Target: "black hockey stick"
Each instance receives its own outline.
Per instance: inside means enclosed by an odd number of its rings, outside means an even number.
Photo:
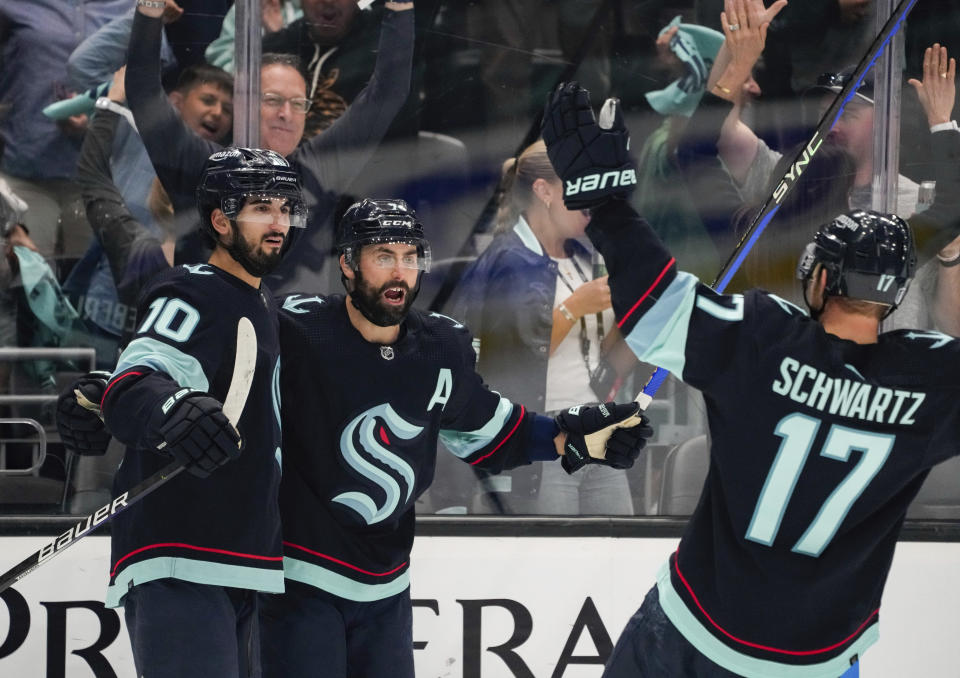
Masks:
[[[901,0],[869,48],[849,79],[822,116],[807,144],[799,151],[776,187],[766,200],[722,267],[711,285],[717,292],[722,293],[780,207],[784,198],[798,183],[805,168],[821,146],[826,136],[842,115],[845,107],[859,88],[867,73],[901,26],[917,0]],[[658,366],[636,399],[644,410],[667,376],[667,371]]]
[[[40,566],[85,536],[183,471],[185,467],[178,461],[174,461],[115,498],[45,545],[39,550],[0,576],[0,594]],[[252,382],[256,366],[257,346],[255,331],[249,319],[243,316],[238,322],[236,356],[230,386],[223,404],[223,411],[235,428],[243,410]]]

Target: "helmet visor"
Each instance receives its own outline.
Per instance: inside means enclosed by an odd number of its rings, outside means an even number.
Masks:
[[[386,269],[392,269],[396,267],[429,272],[431,267],[432,257],[430,246],[423,238],[398,238],[394,236],[385,235],[381,237],[367,238],[361,243],[357,243],[356,248],[346,248],[349,252],[348,265],[354,261],[354,257],[359,257],[360,247],[364,252],[368,252],[369,260],[376,267]],[[415,249],[398,253],[387,245],[408,245]]]
[[[378,250],[373,252],[371,256],[371,261],[375,267],[385,269],[393,269],[397,267],[407,269],[428,271],[430,262],[428,258],[421,255],[420,249],[399,255],[396,253],[384,250]]]
[[[230,219],[242,218],[244,222],[271,224],[276,223],[282,226],[301,228],[306,226],[307,211],[299,193],[273,192],[251,192],[231,195],[222,199],[221,208],[225,215]]]

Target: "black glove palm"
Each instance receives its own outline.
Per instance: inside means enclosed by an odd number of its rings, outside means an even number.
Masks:
[[[601,120],[598,124],[590,104],[589,93],[575,82],[560,85],[548,98],[542,122],[542,134],[551,164],[564,184],[563,200],[568,209],[583,209],[595,207],[612,198],[627,198],[636,186],[637,178],[635,166],[629,154],[629,134],[624,125],[618,99],[607,99],[601,112]]]
[[[647,440],[653,433],[649,420],[640,410],[639,403],[618,404],[610,402],[596,406],[578,406],[561,412],[556,418],[557,426],[568,435],[564,447],[565,453],[561,460],[564,469],[569,473],[573,473],[588,463],[604,464],[619,469],[629,469],[638,457]]]
[[[239,457],[244,446],[240,435],[223,412],[221,403],[206,393],[193,391],[182,396],[174,404],[166,419],[160,427],[159,433],[164,441],[157,448],[168,453],[185,465],[188,472],[197,477],[203,478],[224,464]]]
[[[110,372],[96,371],[84,375],[61,393],[57,401],[57,428],[62,442],[69,449],[82,456],[99,456],[105,453],[111,436],[100,416],[100,404],[110,376]]]

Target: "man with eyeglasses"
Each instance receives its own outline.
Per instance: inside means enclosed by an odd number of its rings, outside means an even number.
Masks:
[[[263,36],[263,51],[297,55],[303,65],[307,79],[307,97],[313,105],[307,115],[304,138],[309,139],[329,128],[343,113],[364,87],[376,57],[376,29],[379,19],[379,11],[360,11],[355,0],[303,0],[301,4],[303,16],[285,28]],[[391,131],[396,132],[396,122]]]
[[[409,92],[414,32],[413,3],[386,2],[375,69],[369,82],[337,122],[321,135],[302,143],[307,111],[307,84],[295,55],[264,54],[261,70],[260,146],[283,154],[300,173],[313,227],[307,239],[290,238],[284,262],[270,282],[275,289],[286,288],[297,273],[308,268],[316,270],[325,266],[333,239],[330,219],[339,196],[359,174],[376,149]],[[126,80],[128,102],[160,180],[171,197],[180,236],[194,232],[198,221],[193,205],[193,194],[204,159],[220,148],[217,144],[200,138],[186,130],[165,99],[161,88],[158,57],[165,0],[139,0],[131,37]],[[191,255],[201,261],[203,249],[196,235],[178,241],[178,256]]]

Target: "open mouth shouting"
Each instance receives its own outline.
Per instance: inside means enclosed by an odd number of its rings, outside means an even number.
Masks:
[[[404,305],[408,291],[406,285],[391,285],[384,289],[381,296],[388,305],[400,307]]]

